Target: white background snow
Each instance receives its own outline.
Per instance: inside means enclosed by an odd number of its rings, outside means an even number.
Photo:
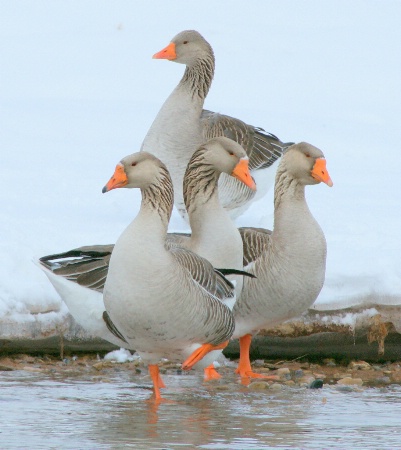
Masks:
[[[306,189],[311,210],[325,232],[328,244],[327,278],[316,304],[349,304],[373,295],[374,300],[401,304],[400,234],[401,228],[401,2],[394,0],[297,0],[226,1],[204,0],[195,2],[169,1],[30,1],[11,0],[0,3],[0,149],[1,153],[0,212],[0,320],[29,321],[31,314],[61,309],[61,301],[46,277],[32,262],[33,258],[89,244],[112,243],[137,212],[139,192],[121,190],[102,195],[101,190],[122,157],[137,150],[161,105],[180,79],[184,69],[182,65],[151,59],[153,54],[167,45],[173,36],[184,29],[197,29],[214,47],[216,59],[216,76],[204,107],[236,117],[272,132],[285,141],[307,141],[324,150],[334,187],[319,185]],[[237,221],[239,225],[272,227],[272,197],[271,193]],[[186,224],[175,213],[170,230],[185,230]],[[66,313],[64,306],[59,313],[42,316],[55,319]]]

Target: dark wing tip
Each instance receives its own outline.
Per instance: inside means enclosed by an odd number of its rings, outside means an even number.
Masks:
[[[249,273],[249,272],[236,269],[229,269],[223,268],[225,269],[218,268],[216,270],[225,276],[234,274],[235,275],[241,275],[246,276],[252,278],[258,278],[253,274]]]
[[[102,316],[105,323],[109,331],[115,336],[128,344],[127,340],[124,337],[116,327],[112,321],[110,317],[107,312],[108,311],[104,311]]]

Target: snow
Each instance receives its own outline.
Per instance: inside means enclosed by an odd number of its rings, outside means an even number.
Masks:
[[[372,0],[312,0],[204,1],[187,4],[177,0],[137,2],[18,0],[2,3],[0,38],[1,79],[0,86],[1,209],[0,214],[0,322],[63,321],[68,313],[47,278],[32,262],[34,258],[84,245],[113,243],[137,211],[140,194],[123,190],[100,194],[120,158],[137,151],[158,109],[182,76],[184,66],[150,58],[154,53],[164,47],[176,33],[185,29],[198,29],[213,46],[216,57],[216,75],[205,106],[262,127],[286,141],[307,141],[324,150],[334,188],[320,185],[307,188],[308,205],[327,236],[328,250],[326,283],[316,303],[317,310],[367,303],[401,305],[400,239],[401,219],[400,208],[401,76],[401,2]],[[272,227],[272,193],[255,204],[236,222],[241,225]],[[175,212],[169,229],[186,231],[186,225]]]
[[[104,360],[112,361],[113,362],[120,363],[131,362],[140,359],[140,356],[135,353],[136,354],[131,354],[130,350],[125,349],[121,348],[119,350],[115,350],[106,354],[104,357]]]
[[[346,312],[338,315],[334,314],[329,316],[323,315],[320,317],[314,317],[315,323],[319,323],[320,322],[327,325],[332,324],[337,325],[348,326],[351,331],[355,331],[356,327],[358,321],[367,324],[373,317],[377,316],[378,312],[375,308],[369,308],[357,313],[351,312]]]

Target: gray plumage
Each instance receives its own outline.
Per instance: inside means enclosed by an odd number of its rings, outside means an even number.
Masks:
[[[104,302],[108,314],[118,332],[125,338],[131,347],[135,348],[148,363],[155,363],[162,357],[181,360],[185,358],[201,344],[219,345],[229,339],[234,329],[234,321],[230,308],[224,304],[235,297],[235,287],[207,261],[196,254],[175,246],[167,247],[165,241],[168,223],[173,205],[173,188],[171,179],[163,163],[152,155],[142,152],[125,157],[121,162],[127,177],[126,188],[141,188],[142,198],[141,209],[135,219],[120,236],[110,257],[109,270],[103,293]]]
[[[292,146],[286,151],[277,169],[274,200],[274,226],[273,231],[255,228],[241,228],[240,232],[244,243],[244,269],[255,275],[256,279],[245,278],[241,297],[233,308],[236,324],[235,337],[240,337],[266,327],[272,327],[284,321],[299,315],[312,305],[323,286],[325,275],[326,253],[326,242],[323,232],[309,210],[305,197],[305,186],[319,183],[311,173],[317,161],[324,159],[323,152],[307,143],[301,143]],[[328,186],[332,184],[330,179]]]

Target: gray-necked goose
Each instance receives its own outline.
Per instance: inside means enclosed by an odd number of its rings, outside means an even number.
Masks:
[[[177,34],[168,46],[152,57],[159,59],[165,59],[187,65],[182,79],[164,103],[151,126],[142,144],[142,150],[152,152],[165,163],[173,179],[175,194],[175,204],[183,217],[186,217],[182,186],[182,181],[188,161],[195,150],[205,141],[218,136],[226,136],[235,140],[244,148],[249,157],[249,168],[258,185],[258,198],[264,195],[274,181],[274,171],[270,166],[281,156],[282,152],[289,144],[284,144],[275,136],[266,132],[262,129],[248,125],[237,119],[202,109],[213,79],[215,66],[214,54],[211,46],[197,31],[189,30]],[[228,209],[232,217],[236,217],[246,209],[256,193],[234,179],[222,174],[219,185],[220,198],[224,207]]]
[[[124,158],[117,166],[114,174],[102,191],[106,192],[118,188],[140,188],[142,196],[141,208],[137,216],[117,240],[111,256],[103,296],[108,318],[124,337],[128,344],[137,351],[148,365],[153,382],[156,399],[160,398],[159,389],[162,385],[157,364],[163,357],[179,361],[186,360],[183,368],[189,368],[211,350],[224,348],[234,329],[233,317],[230,309],[224,302],[230,302],[235,295],[234,288],[207,260],[186,249],[165,245],[168,225],[173,205],[173,184],[165,165],[157,158],[146,152],[140,152]]]
[[[313,304],[322,288],[325,277],[326,255],[326,241],[322,230],[310,212],[305,197],[305,186],[325,182],[329,187],[333,185],[326,168],[326,163],[322,151],[308,143],[299,143],[286,150],[279,164],[275,181],[274,206],[274,226],[272,232],[264,229],[246,228],[240,229],[244,245],[244,270],[255,275],[255,279],[245,277],[242,293],[234,308],[235,330],[233,337],[240,338],[240,361],[237,371],[242,377],[259,376],[251,371],[249,352],[252,334],[263,328],[269,327],[298,316]]]

